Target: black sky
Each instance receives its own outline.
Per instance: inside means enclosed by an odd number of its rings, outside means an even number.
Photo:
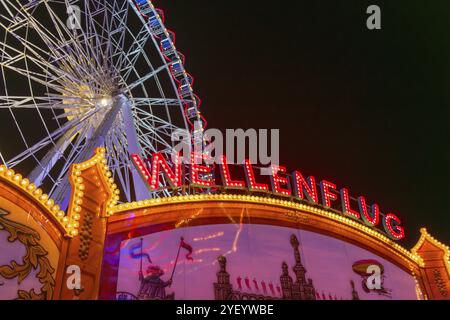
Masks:
[[[441,241],[450,243],[449,193],[450,81],[450,1],[365,1],[361,0],[265,2],[251,0],[239,1],[160,1],[154,3],[165,11],[167,27],[175,31],[177,48],[187,56],[187,70],[196,78],[195,89],[203,100],[203,112],[212,128],[281,128],[281,161],[290,169],[299,169],[320,179],[327,179],[349,188],[353,196],[365,195],[369,202],[377,201],[384,212],[392,211],[400,216],[407,228],[407,246],[418,240],[420,226],[425,226]],[[371,4],[380,5],[382,12],[382,30],[370,31],[366,28],[366,7]]]

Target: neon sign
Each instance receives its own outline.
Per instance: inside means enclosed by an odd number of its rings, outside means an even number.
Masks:
[[[295,201],[304,201],[338,211],[343,215],[361,222],[370,227],[377,228],[383,228],[386,234],[393,240],[400,240],[405,238],[405,231],[398,216],[392,213],[381,214],[378,204],[374,203],[369,208],[363,195],[355,199],[351,198],[349,190],[344,187],[339,190],[335,184],[329,181],[323,180],[316,184],[315,176],[304,177],[302,173],[297,170],[288,175],[286,167],[272,165],[270,178],[255,175],[255,168],[247,159],[243,165],[228,164],[226,157],[222,155],[220,163],[217,167],[199,164],[206,160],[206,155],[191,153],[191,162],[188,166],[183,164],[179,155],[175,156],[174,161],[170,162],[160,153],[154,153],[151,159],[142,160],[140,156],[135,154],[131,155],[133,163],[145,181],[150,191],[156,191],[169,188],[180,189],[185,187],[206,190],[213,188],[218,188],[240,190],[247,190],[251,192],[269,192],[277,196],[288,197]],[[239,170],[244,179],[233,176],[231,168]],[[189,174],[191,182],[187,183],[185,171]],[[217,179],[216,171],[219,171],[221,179]],[[264,177],[269,181],[263,181]]]

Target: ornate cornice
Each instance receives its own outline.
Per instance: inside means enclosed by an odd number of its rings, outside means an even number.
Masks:
[[[426,241],[430,242],[431,244],[435,246],[439,249],[443,251],[444,255],[443,259],[448,273],[450,277],[450,248],[439,241],[429,234],[426,228],[423,228],[419,231],[421,232],[421,236],[419,240],[415,246],[410,250],[414,254],[419,255],[419,251],[420,249]]]
[[[105,148],[98,148],[92,158],[85,162],[78,164],[72,166],[69,179],[74,191],[73,191],[70,204],[67,213],[61,209],[59,205],[39,188],[21,175],[17,173],[12,169],[8,169],[5,165],[0,165],[0,180],[15,188],[39,205],[48,217],[65,236],[70,238],[78,235],[79,223],[80,216],[79,213],[81,210],[80,206],[83,201],[85,184],[83,180],[80,176],[82,171],[87,170],[93,167],[97,167],[101,178],[104,184],[113,195],[108,202],[107,207],[111,208],[115,206],[119,197],[119,191],[109,170],[105,156]]]

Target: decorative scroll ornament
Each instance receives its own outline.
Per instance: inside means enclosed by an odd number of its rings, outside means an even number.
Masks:
[[[39,243],[40,237],[39,233],[21,224],[12,221],[6,218],[7,213],[0,212],[0,230],[6,230],[10,235],[7,240],[12,243],[18,241],[24,245],[26,249],[26,254],[23,258],[23,264],[20,264],[13,260],[9,265],[0,266],[0,276],[6,279],[11,279],[18,278],[19,285],[29,276],[32,270],[39,270],[37,277],[42,285],[40,293],[36,293],[33,288],[30,291],[18,290],[18,300],[48,300],[52,298],[55,285],[55,280],[53,274],[55,270],[51,265],[47,257],[48,253]]]

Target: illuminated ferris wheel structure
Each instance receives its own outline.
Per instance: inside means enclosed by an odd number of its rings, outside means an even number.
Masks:
[[[11,126],[8,137],[2,137],[0,148],[2,160],[9,168],[23,167],[30,170],[29,180],[38,186],[48,183],[51,189],[49,193],[57,202],[62,203],[69,191],[68,172],[71,165],[89,159],[97,147],[106,147],[108,164],[127,201],[155,196],[146,189],[143,182],[131,163],[130,154],[138,154],[144,158],[148,155],[158,151],[169,156],[174,145],[171,134],[180,129],[193,131],[195,122],[202,124],[197,127],[202,131],[206,124],[199,110],[201,101],[193,92],[193,78],[184,70],[185,58],[175,47],[175,34],[164,27],[164,13],[147,0],[63,0],[59,1],[33,0],[0,1],[0,84],[0,112],[3,123],[7,117]],[[194,140],[202,139],[202,133],[198,130],[192,134]],[[71,22],[66,13],[74,14]]]

